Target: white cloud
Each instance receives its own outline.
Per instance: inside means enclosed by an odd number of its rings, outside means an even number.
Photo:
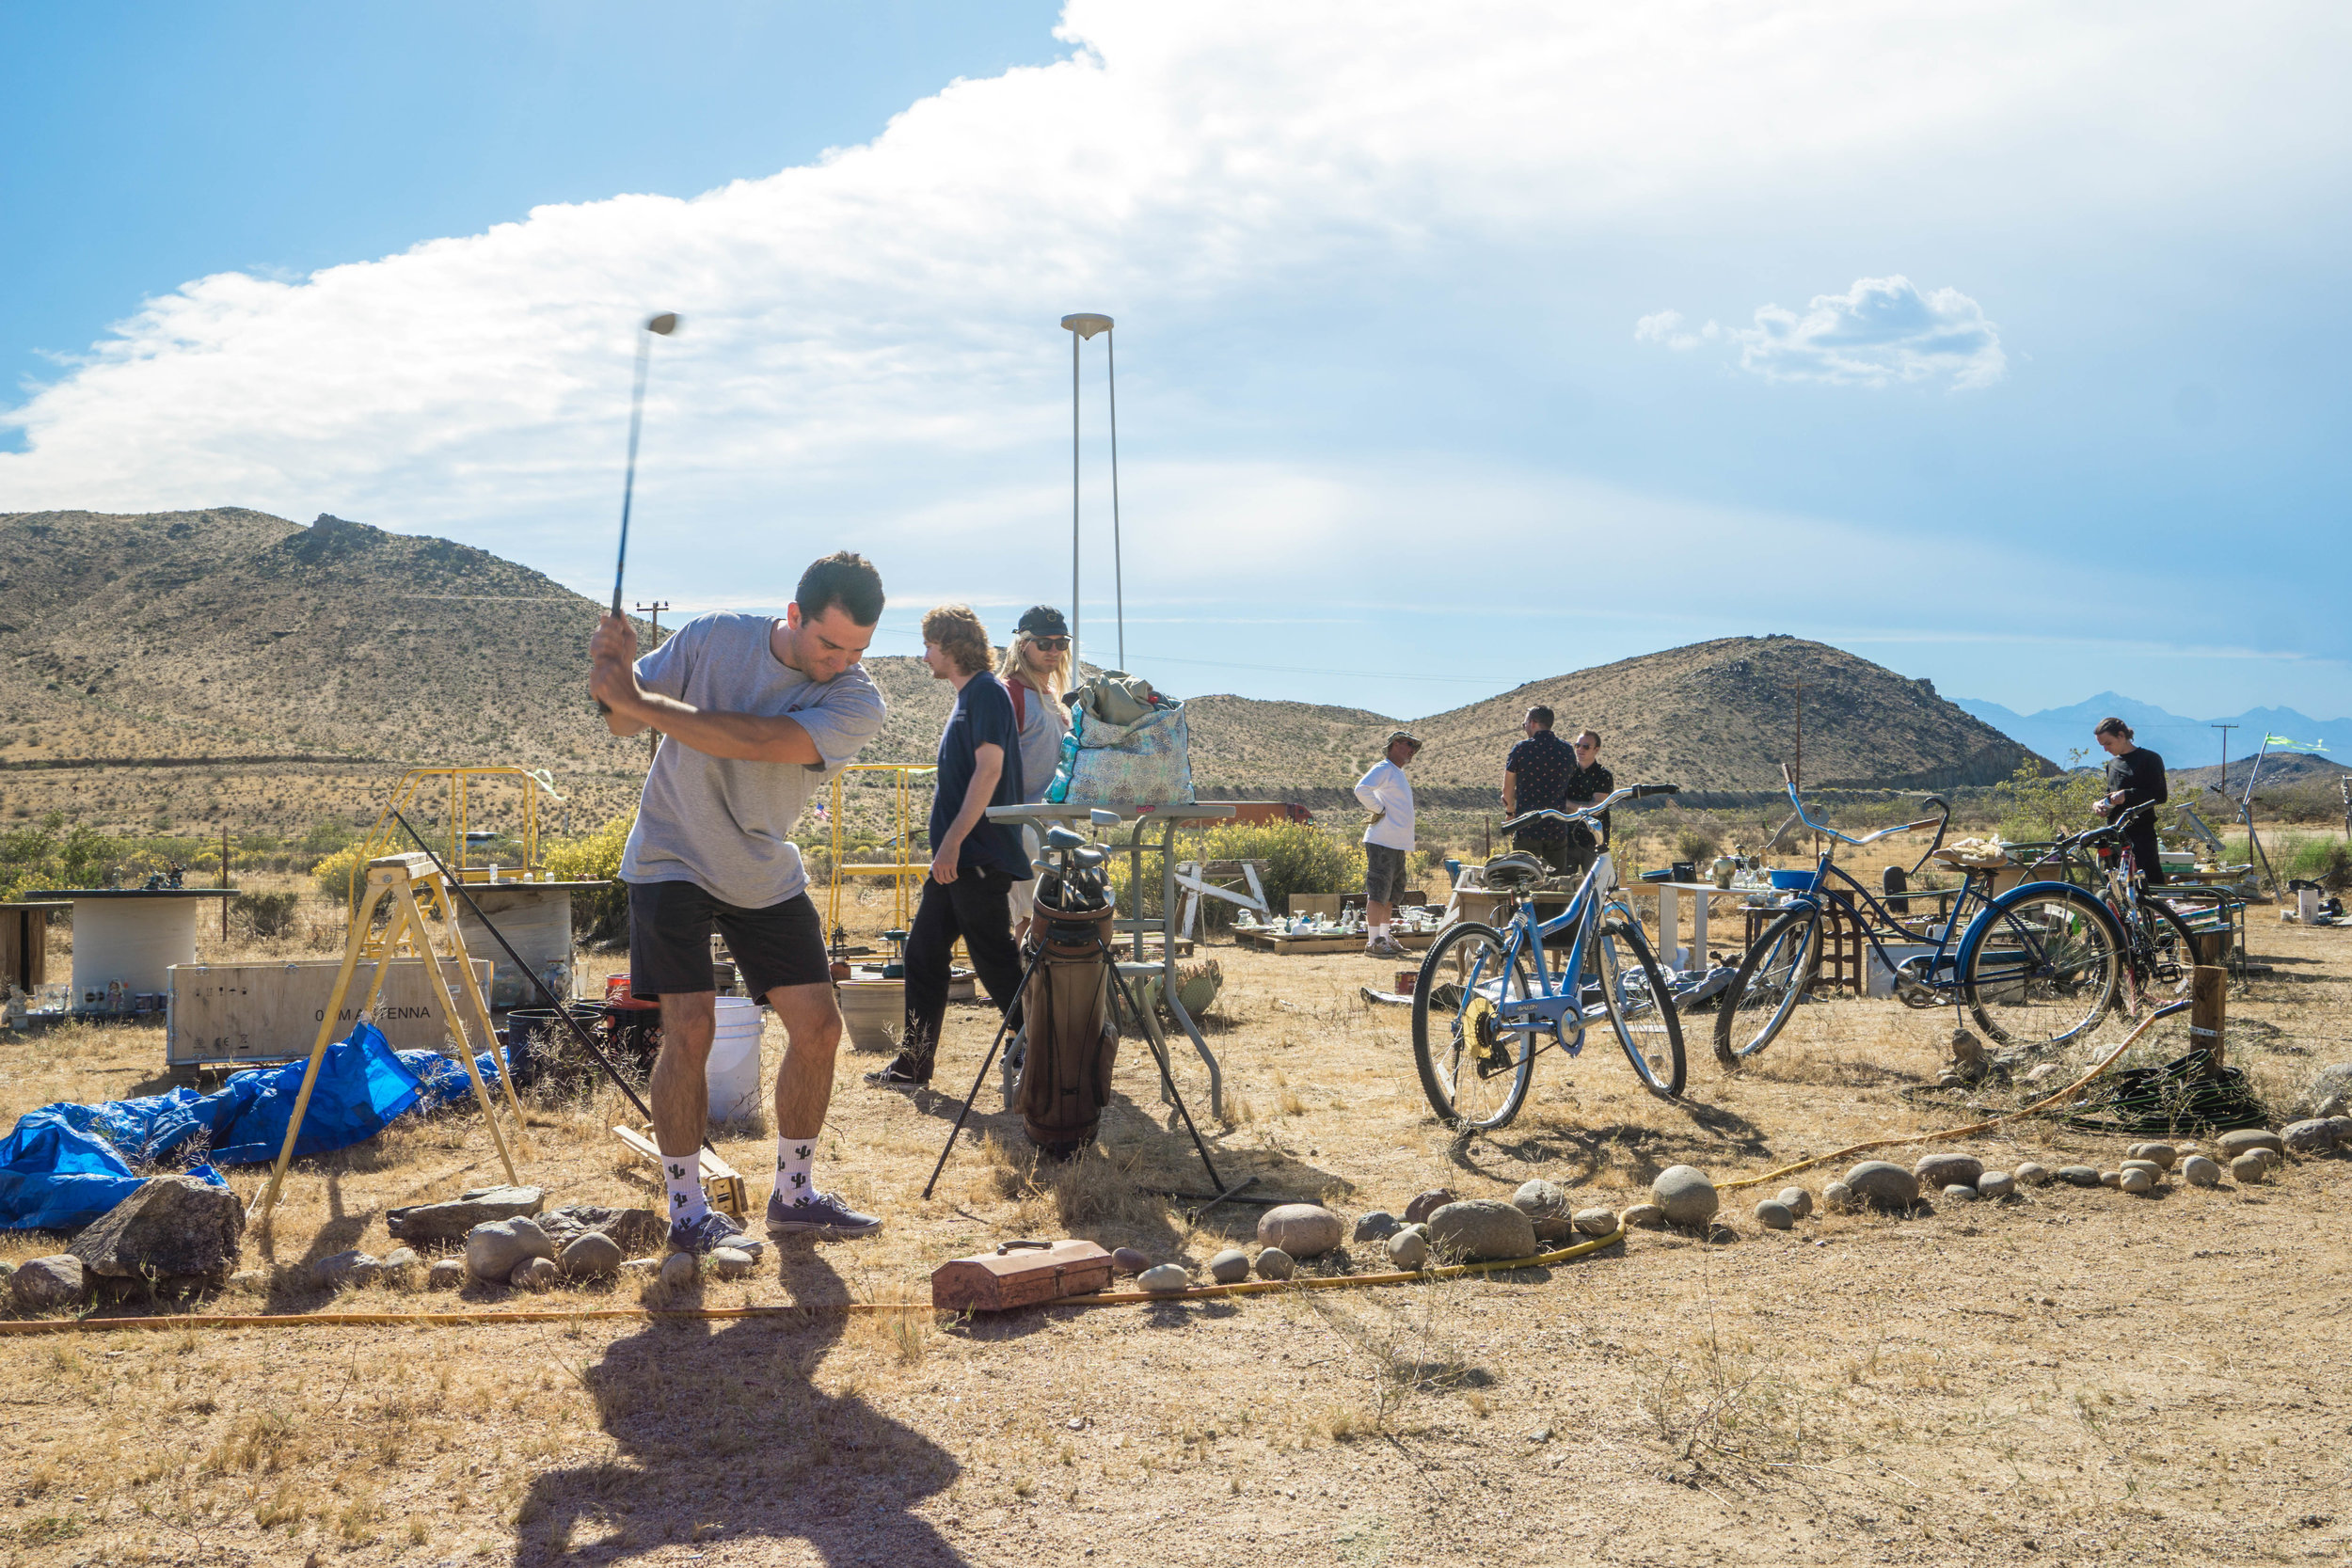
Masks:
[[[1656,342],[1678,352],[1693,349],[1703,342],[1721,339],[1724,334],[1717,323],[1710,320],[1702,328],[1689,329],[1685,319],[1678,310],[1669,309],[1642,317],[1637,321],[1635,334],[1636,341]]]
[[[1668,309],[1637,320],[1635,339],[1684,352],[1717,340],[1738,344],[1741,368],[1767,379],[1878,387],[1899,382],[1947,380],[1957,388],[1982,388],[2002,378],[2008,362],[1996,329],[1976,300],[1949,287],[1924,293],[1901,276],[1858,279],[1845,293],[1816,295],[1802,314],[1772,304],[1756,309],[1754,327],[1725,329],[1713,321],[1692,330],[1679,311]]]

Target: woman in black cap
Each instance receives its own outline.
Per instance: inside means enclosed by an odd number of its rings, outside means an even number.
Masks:
[[[996,669],[1012,696],[1019,731],[1025,804],[1041,801],[1058,768],[1069,721],[1062,698],[1070,678],[1071,641],[1064,615],[1050,606],[1037,605],[1023,614]],[[1033,906],[1034,883],[1016,883],[1011,900],[1015,937],[1025,937]],[[1034,830],[1023,829],[1025,845],[1032,859],[1042,850]]]

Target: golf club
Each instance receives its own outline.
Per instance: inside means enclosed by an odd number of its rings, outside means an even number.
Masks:
[[[635,469],[642,421],[642,407],[649,372],[650,346],[653,336],[672,336],[680,325],[676,312],[664,312],[649,317],[637,342],[619,543],[611,614],[618,618],[623,612],[623,585]],[[599,699],[599,712],[610,713],[610,707]]]

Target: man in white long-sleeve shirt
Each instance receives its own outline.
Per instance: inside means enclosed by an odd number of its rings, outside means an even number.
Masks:
[[[1373,766],[1354,788],[1357,798],[1373,816],[1362,838],[1367,859],[1366,884],[1367,956],[1387,958],[1403,958],[1406,951],[1390,935],[1390,924],[1398,894],[1405,881],[1406,858],[1415,847],[1413,794],[1403,769],[1422,745],[1411,733],[1398,729],[1389,738],[1384,758]]]

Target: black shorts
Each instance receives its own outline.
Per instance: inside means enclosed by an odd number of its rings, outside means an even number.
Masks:
[[[709,940],[714,929],[723,937],[749,995],[761,999],[774,987],[830,983],[831,974],[821,919],[805,893],[767,909],[746,909],[725,903],[697,884],[686,880],[628,883],[630,993],[639,999],[715,990]]]

